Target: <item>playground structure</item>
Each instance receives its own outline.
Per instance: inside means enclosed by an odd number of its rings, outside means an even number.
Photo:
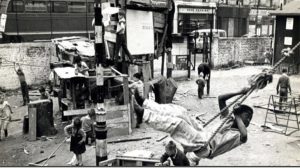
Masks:
[[[264,123],[264,130],[266,130],[268,122],[269,123],[274,124],[278,126],[282,126],[284,129],[284,131],[279,131],[280,133],[284,133],[285,135],[289,135],[295,132],[300,130],[299,124],[300,118],[299,119],[300,112],[299,108],[300,102],[300,95],[297,95],[286,97],[287,101],[285,102],[279,102],[280,96],[274,95],[270,95],[268,103],[266,110],[266,115]],[[289,132],[287,132],[289,128],[290,128],[294,129],[295,130],[288,133]],[[274,115],[274,120],[270,120],[270,115]]]

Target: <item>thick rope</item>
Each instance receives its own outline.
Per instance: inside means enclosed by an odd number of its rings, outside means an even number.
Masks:
[[[234,111],[231,111],[227,116],[222,122],[216,130],[215,130],[206,143],[205,146],[206,147],[209,143],[219,131],[224,125],[231,117],[231,115],[232,115]],[[243,95],[239,97],[239,98],[243,97],[240,102],[241,103],[245,101],[255,89],[255,87],[252,87],[247,93],[246,95]]]
[[[227,106],[223,108],[220,112],[211,118],[208,122],[204,124],[204,127],[211,123],[213,120],[217,118],[220,114],[226,110],[231,106],[236,103],[239,99],[241,99],[240,103],[244,102],[250,95],[255,89],[263,89],[266,85],[268,81],[271,82],[269,76],[273,74],[274,73],[276,68],[288,57],[289,57],[292,52],[298,47],[300,46],[300,42],[298,42],[293,48],[289,50],[290,49],[283,50],[282,53],[284,55],[273,67],[270,71],[266,72],[264,72],[264,77],[262,74],[258,74],[255,78],[255,82],[251,83],[251,87],[249,91],[248,91],[246,95],[242,95],[240,96],[235,100]],[[231,111],[225,118],[215,131],[212,133],[210,137],[205,144],[204,147],[208,147],[207,146],[209,143],[224,125],[231,117],[234,111]],[[284,54],[284,52],[287,52],[287,54]]]
[[[215,119],[219,116],[226,110],[234,104],[245,95],[241,95],[231,103],[225,107],[218,113],[206,122],[203,127],[206,127],[208,125]]]

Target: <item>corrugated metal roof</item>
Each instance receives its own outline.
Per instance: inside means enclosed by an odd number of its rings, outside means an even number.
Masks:
[[[288,3],[282,7],[282,9],[281,11],[279,7],[277,10],[273,11],[270,12],[271,15],[285,15],[283,16],[293,15],[300,16],[300,0],[294,0],[289,3]]]

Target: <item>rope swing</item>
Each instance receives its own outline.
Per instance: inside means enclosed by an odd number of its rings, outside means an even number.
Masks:
[[[300,46],[300,42],[298,42],[292,49],[288,48],[282,50],[281,52],[282,58],[274,65],[272,69],[265,69],[260,73],[256,75],[254,75],[250,78],[249,82],[251,86],[248,92],[244,95],[240,96],[231,103],[225,107],[217,114],[207,121],[204,125],[205,128],[208,125],[219,116],[226,110],[230,107],[235,104],[239,101],[240,104],[246,100],[254,90],[262,89],[266,87],[268,83],[271,83],[273,78],[272,74],[273,75],[276,69],[284,60],[292,55],[294,50],[298,47]],[[205,143],[204,148],[205,146],[206,148],[209,143],[220,130],[223,126],[231,117],[234,111],[232,110],[223,120],[221,123],[209,138],[207,142]]]

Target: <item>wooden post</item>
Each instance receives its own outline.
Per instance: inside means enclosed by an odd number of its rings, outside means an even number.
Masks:
[[[209,95],[210,91],[210,77],[211,79],[210,75],[211,75],[210,73],[207,81],[207,88],[206,86],[207,90],[207,95]]]
[[[132,132],[132,118],[133,114],[132,116],[132,111],[130,107],[128,106],[130,106],[129,101],[129,95],[130,97],[129,93],[128,82],[128,77],[123,77],[123,88],[124,104],[127,105],[127,109],[129,122],[128,128],[129,126],[129,134],[133,133]]]
[[[150,73],[151,69],[150,71],[150,66],[149,61],[147,64],[143,64],[142,70],[143,74],[144,84],[144,97],[147,98],[148,98],[148,94],[149,92],[150,86],[148,82],[149,81],[151,72]]]
[[[29,104],[28,108],[29,122],[29,139],[30,141],[34,141],[36,140],[37,130],[37,112],[36,108],[32,107]]]
[[[189,43],[190,39],[189,41],[189,36],[187,36],[187,41],[188,45],[187,43],[188,48],[186,49],[188,49],[187,64],[188,75],[188,79],[192,78],[191,77],[191,66],[190,68],[191,64],[191,55],[192,53],[190,48],[189,47]]]
[[[72,100],[73,108],[71,109],[76,109],[77,107],[76,100],[75,85],[74,80],[71,80],[70,82],[71,88],[71,92]]]
[[[172,60],[172,48],[169,48],[167,52],[168,61],[167,64],[167,78],[173,77],[172,76],[173,65]]]
[[[165,49],[163,49],[162,58],[161,56],[162,61],[161,68],[161,74],[163,77],[164,73],[164,69],[165,57]]]

